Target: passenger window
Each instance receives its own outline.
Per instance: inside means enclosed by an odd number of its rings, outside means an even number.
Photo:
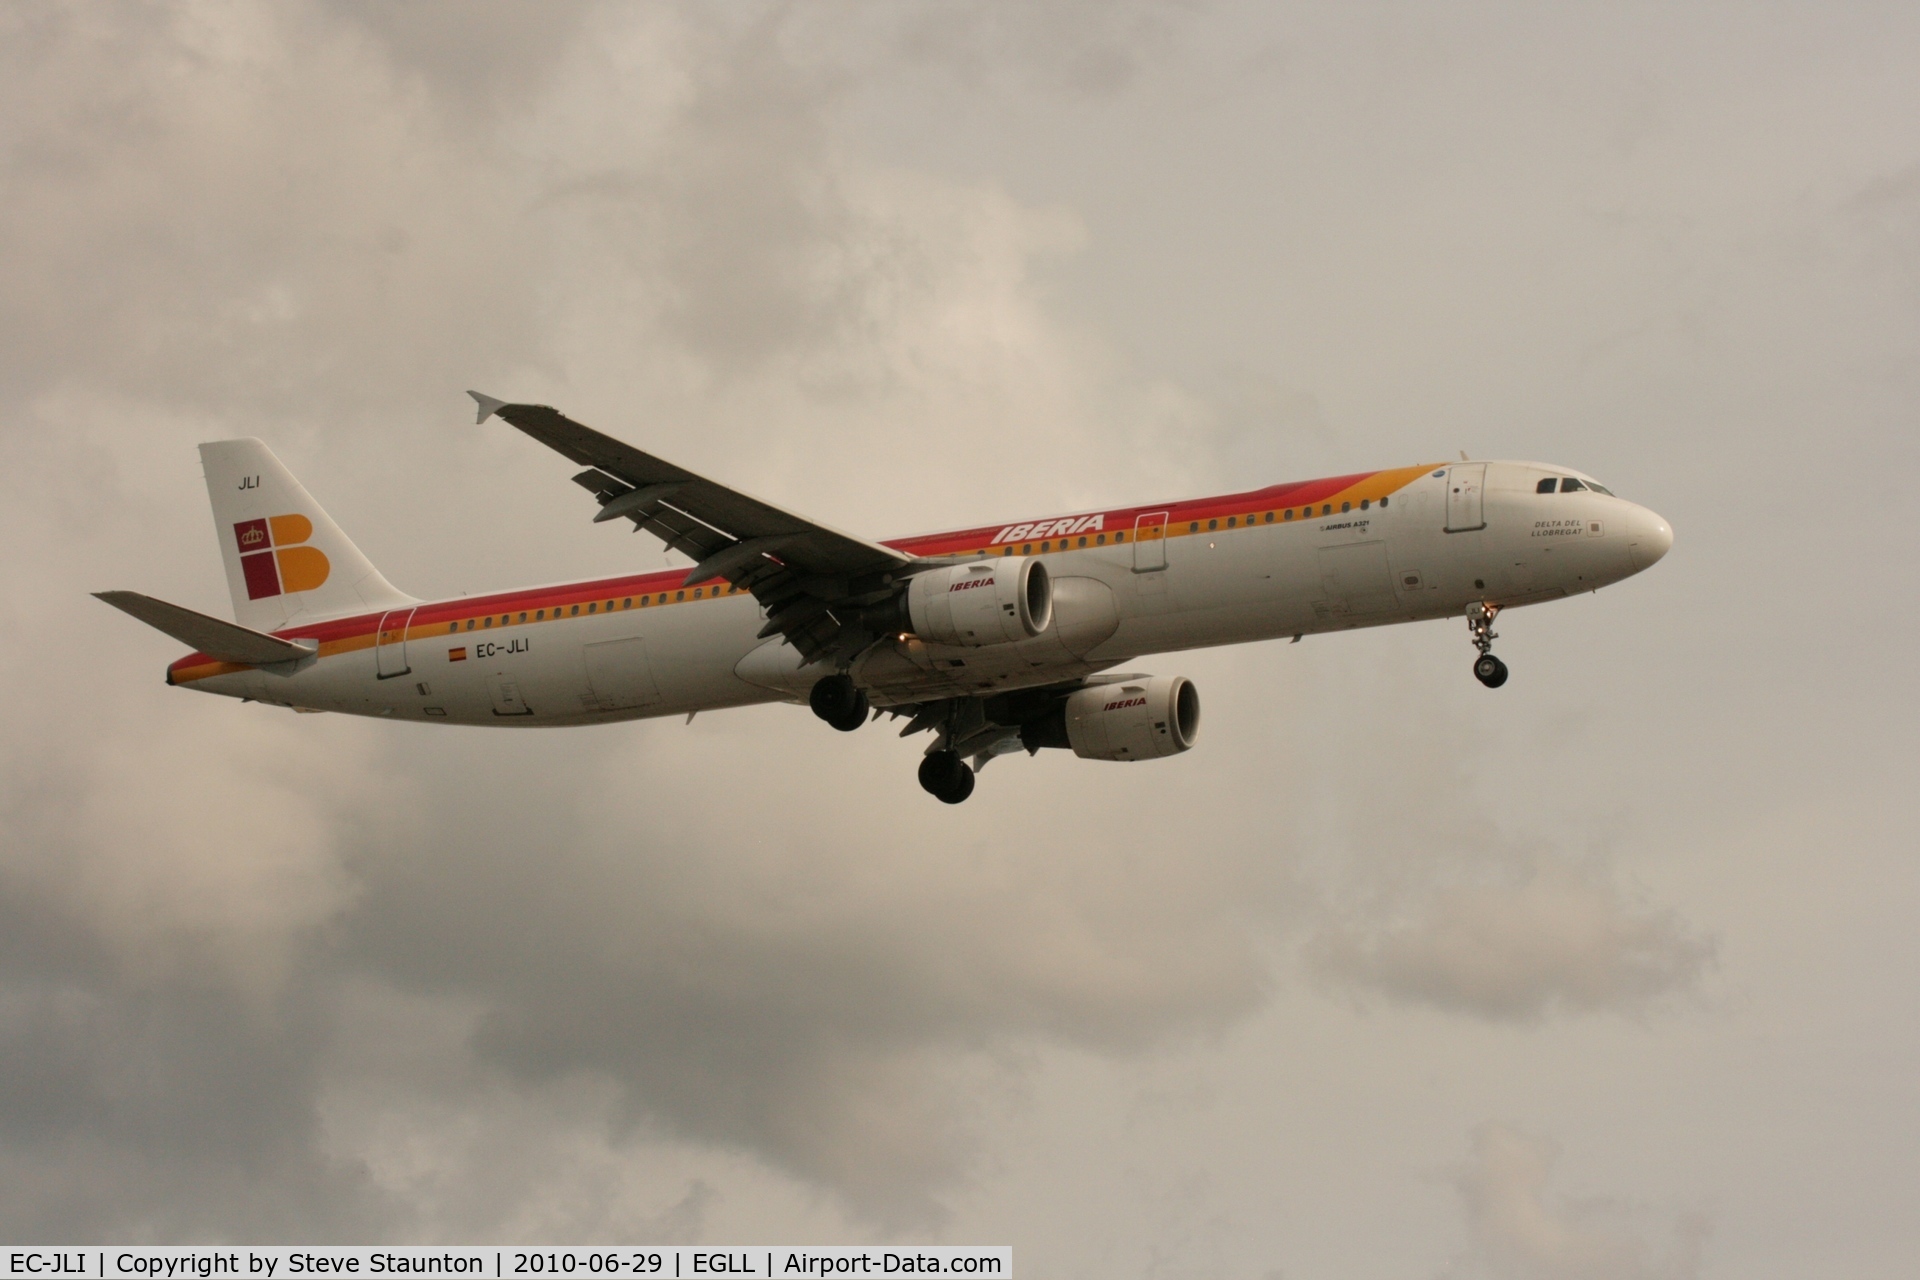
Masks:
[[[577,616],[580,611],[580,606],[576,604],[570,607],[570,616]]]
[[[454,622],[449,625],[449,633],[457,632],[459,628],[458,622]]]
[[[1022,548],[1022,555],[1030,555],[1032,552],[1032,544],[1024,544]]]
[[[1275,518],[1274,512],[1270,511],[1265,513],[1265,523],[1273,523]]]
[[[1115,534],[1115,541],[1118,543],[1126,541],[1126,533],[1123,531]]]
[[[1290,521],[1294,518],[1294,513],[1293,509],[1285,509],[1282,519]]]
[[[1332,512],[1331,504],[1323,504],[1321,508],[1321,516],[1330,515]]]
[[[1083,547],[1087,546],[1087,537],[1083,535],[1078,538],[1078,546]]]
[[[1096,545],[1106,545],[1106,535],[1103,533],[1096,536]]]
[[[1351,502],[1343,502],[1341,505],[1342,514],[1351,510]]]
[[[1190,533],[1197,533],[1199,528],[1198,521],[1190,522],[1189,529]]]
[[[490,628],[493,624],[493,620],[490,615],[483,620],[483,628]]]
[[[1384,508],[1388,505],[1389,497],[1383,496],[1379,505]]]
[[[1361,510],[1364,511],[1368,510],[1370,505],[1370,500],[1366,499],[1362,499],[1360,505]]]
[[[680,590],[675,593],[675,602],[682,602],[686,599],[686,594],[685,590]]]
[[[1560,492],[1565,493],[1580,490],[1585,487],[1580,480],[1570,477],[1561,479]]]
[[[1213,519],[1208,521],[1208,527],[1209,531],[1217,530],[1218,524],[1218,519]]]
[[[1227,523],[1229,529],[1236,527],[1236,517],[1229,517]]]
[[[1556,487],[1556,479],[1552,477],[1548,477],[1538,482],[1536,489],[1536,493],[1551,493],[1555,491]]]

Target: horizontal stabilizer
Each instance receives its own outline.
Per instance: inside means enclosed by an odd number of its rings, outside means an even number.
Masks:
[[[317,645],[292,642],[130,591],[95,592],[96,597],[210,657],[224,662],[260,666],[302,661],[317,654]]]

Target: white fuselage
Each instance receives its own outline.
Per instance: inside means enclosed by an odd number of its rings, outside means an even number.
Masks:
[[[961,564],[986,555],[1032,554],[1043,559],[1054,586],[1054,620],[1039,637],[974,648],[930,645],[902,631],[860,656],[849,672],[878,707],[1057,683],[1155,653],[1458,615],[1483,604],[1512,607],[1597,589],[1637,573],[1665,553],[1673,535],[1654,512],[1601,491],[1537,492],[1544,479],[1581,474],[1537,463],[1444,464],[1398,474],[1388,500],[1273,510],[1272,491],[1104,513],[1098,534],[993,545],[991,532],[905,540],[893,546]],[[280,635],[319,639],[319,656],[286,674],[183,658],[169,678],[202,690],[292,707],[436,722],[499,726],[567,725],[686,713],[770,701],[801,701],[824,669],[800,666],[797,653],[780,638],[757,639],[765,618],[753,596],[711,583],[697,593],[674,576],[657,574],[453,600],[287,628]]]

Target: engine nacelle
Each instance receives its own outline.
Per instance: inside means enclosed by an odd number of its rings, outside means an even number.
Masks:
[[[905,600],[909,623],[914,633],[928,642],[972,647],[1021,641],[1045,632],[1052,615],[1051,579],[1040,560],[1024,557],[999,557],[922,573],[909,580]]]
[[[1124,761],[1160,758],[1184,752],[1194,745],[1200,716],[1197,688],[1187,678],[1174,676],[1088,686],[1068,696],[1044,718],[1022,729],[1022,739],[1030,748],[1069,747],[1081,758]]]

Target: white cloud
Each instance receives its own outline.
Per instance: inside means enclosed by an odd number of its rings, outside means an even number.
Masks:
[[[1539,854],[1404,892],[1364,913],[1349,912],[1322,925],[1307,942],[1308,960],[1322,978],[1360,992],[1498,1019],[1528,1020],[1553,1012],[1638,1011],[1662,997],[1692,991],[1713,961],[1714,948],[1671,910],[1656,908],[1625,893],[1604,865],[1576,864],[1549,854]]]
[[[1605,1198],[1573,1198],[1549,1193],[1548,1182],[1561,1153],[1557,1143],[1496,1122],[1485,1122],[1472,1131],[1472,1157],[1455,1178],[1472,1243],[1468,1255],[1448,1274],[1494,1280],[1685,1280],[1699,1274],[1709,1223],[1699,1212],[1673,1215],[1667,1229],[1670,1239],[1657,1245],[1647,1240],[1645,1221],[1654,1215],[1629,1204]]]

